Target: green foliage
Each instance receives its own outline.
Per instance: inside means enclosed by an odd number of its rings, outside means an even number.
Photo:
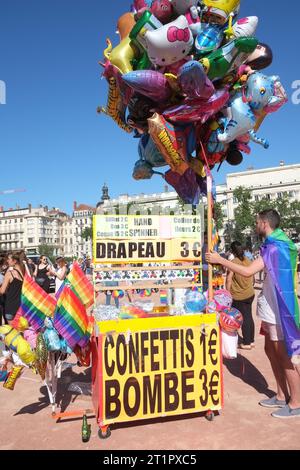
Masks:
[[[253,201],[251,197],[251,191],[248,189],[243,187],[239,187],[234,190],[233,195],[238,201],[238,205],[234,213],[234,221],[227,224],[227,227],[224,234],[226,242],[237,240],[244,244],[249,236],[255,236],[255,222],[257,214],[262,211],[268,209],[275,209],[281,215],[281,228],[289,233],[295,232],[300,233],[300,201],[295,201],[291,202],[287,196],[273,200],[271,200],[266,196],[257,201]]]
[[[55,246],[46,244],[42,244],[38,246],[38,252],[39,254],[47,257],[53,262],[55,261],[55,257],[54,252],[56,248]]]
[[[93,228],[91,227],[85,227],[82,232],[81,234],[81,238],[87,241],[93,238]]]

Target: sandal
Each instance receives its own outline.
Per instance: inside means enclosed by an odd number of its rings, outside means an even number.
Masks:
[[[242,342],[239,346],[240,349],[246,350],[250,350],[252,349],[251,345],[244,345]]]

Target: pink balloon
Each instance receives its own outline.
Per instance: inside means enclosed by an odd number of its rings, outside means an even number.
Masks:
[[[180,122],[184,123],[190,122],[199,121],[203,124],[211,117],[221,109],[225,106],[228,101],[230,96],[227,89],[222,89],[217,91],[212,97],[207,100],[188,100],[183,104],[170,108],[163,113],[164,117],[169,120],[175,122]]]

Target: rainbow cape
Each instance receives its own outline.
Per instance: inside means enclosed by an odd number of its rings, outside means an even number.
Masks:
[[[275,287],[281,322],[288,354],[291,357],[295,355],[300,355],[300,320],[299,305],[297,293],[297,249],[295,245],[281,229],[276,229],[271,235],[267,237],[264,244],[261,248],[261,253],[266,267],[271,277]]]
[[[44,321],[46,317],[53,317],[55,310],[56,304],[56,300],[48,294],[27,274],[25,274],[23,283],[22,287],[21,300],[21,304],[17,314],[20,314],[26,318],[28,322],[34,329],[36,331],[44,326]]]
[[[80,267],[78,263],[74,263],[71,270],[66,279],[72,289],[81,301],[83,305],[87,308],[91,306],[94,302],[94,291],[93,286]]]
[[[69,286],[65,286],[58,300],[56,310],[54,316],[54,325],[59,334],[65,339],[69,347],[73,350],[77,344],[83,348],[87,343],[90,335],[88,330],[89,324],[89,320],[84,306],[78,297]]]

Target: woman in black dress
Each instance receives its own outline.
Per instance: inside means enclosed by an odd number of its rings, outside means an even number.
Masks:
[[[23,280],[25,271],[24,264],[23,265],[18,254],[10,253],[7,257],[7,262],[8,268],[5,274],[3,282],[0,289],[0,294],[5,295],[4,306],[4,314],[5,320],[9,323],[13,320],[20,306],[21,302],[21,295]]]
[[[50,279],[48,275],[48,271],[50,267],[47,259],[45,255],[40,256],[38,267],[36,265],[36,269],[34,274],[36,279],[35,280],[38,285],[47,293],[49,293],[50,285]]]

